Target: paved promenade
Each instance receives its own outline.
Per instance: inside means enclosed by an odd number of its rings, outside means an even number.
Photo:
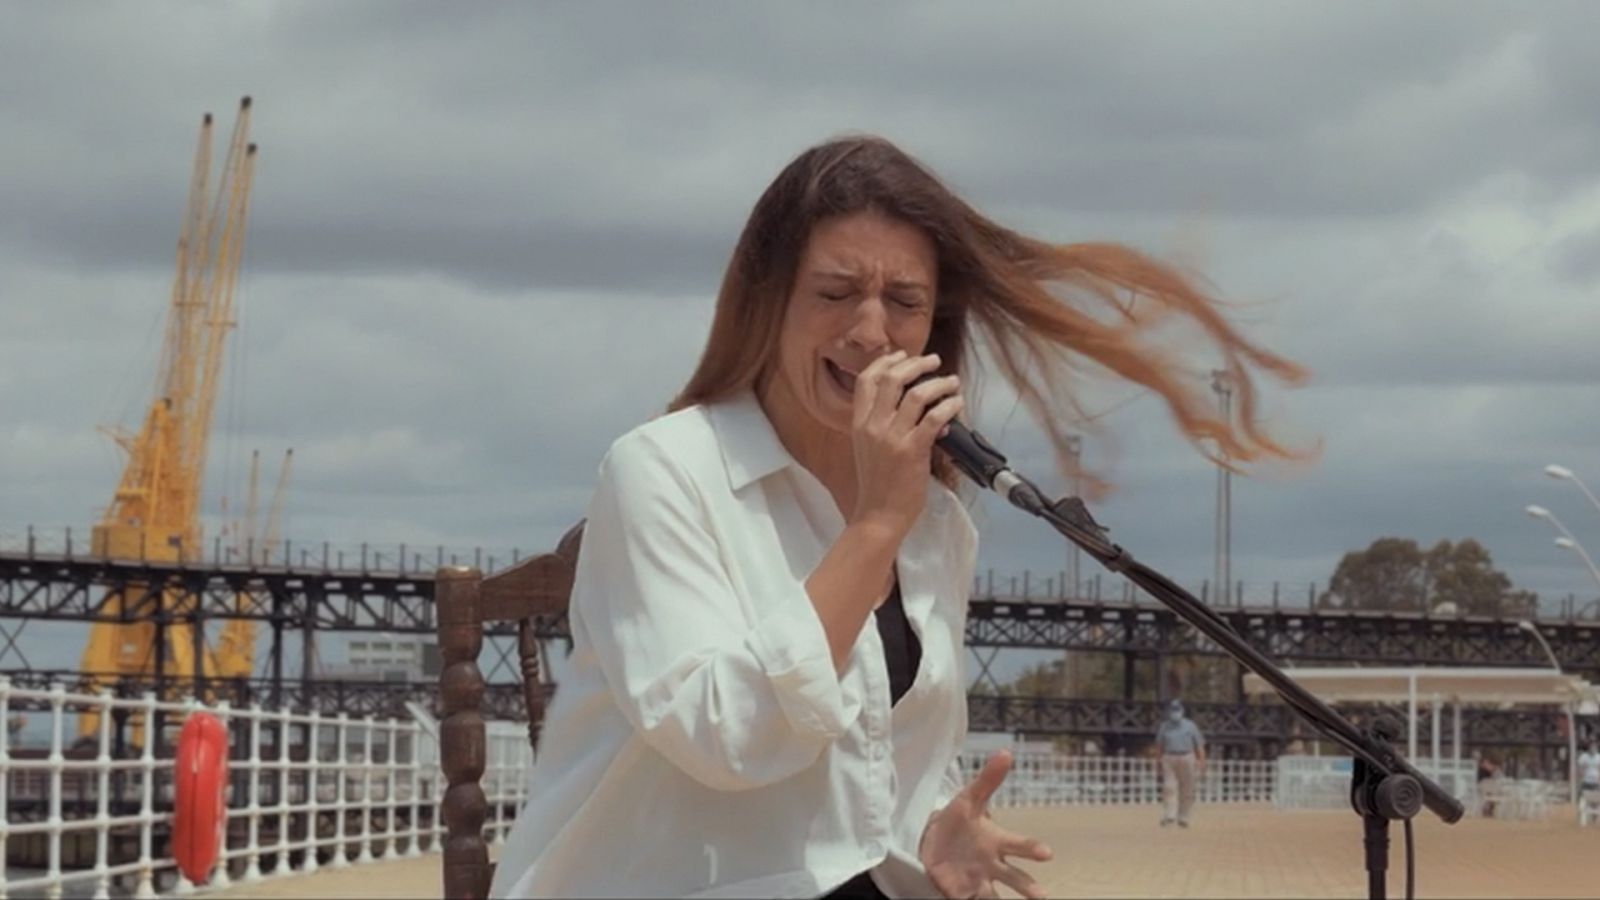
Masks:
[[[1365,896],[1359,822],[1351,812],[1278,812],[1269,808],[1232,806],[1201,809],[1194,829],[1159,829],[1154,806],[1002,809],[996,816],[1004,825],[1046,838],[1056,850],[1056,860],[1032,870],[1054,897],[1336,898]],[[1470,819],[1445,827],[1425,813],[1416,823],[1419,897],[1486,898],[1526,897],[1567,898],[1600,897],[1600,828],[1578,829],[1568,809],[1557,809],[1548,821],[1536,823]],[[350,868],[238,886],[216,895],[224,897],[431,898],[440,896],[438,855]],[[1403,896],[1402,829],[1393,827],[1390,896]]]

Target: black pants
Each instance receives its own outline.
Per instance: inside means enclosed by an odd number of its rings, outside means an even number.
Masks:
[[[872,880],[867,872],[862,872],[844,883],[823,897],[822,900],[888,900],[887,896]]]

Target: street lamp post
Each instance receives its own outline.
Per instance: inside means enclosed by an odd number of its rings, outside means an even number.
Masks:
[[[1547,520],[1562,536],[1556,539],[1557,545],[1565,549],[1573,550],[1581,556],[1595,581],[1600,585],[1600,569],[1589,555],[1568,529],[1548,510],[1541,506],[1529,505],[1524,510],[1530,517]]]
[[[1082,497],[1082,437],[1077,434],[1071,434],[1066,437],[1067,451],[1071,461],[1072,497]],[[1061,591],[1069,602],[1076,602],[1080,598],[1081,570],[1081,550],[1075,542],[1069,541],[1068,570],[1063,578],[1070,578],[1071,589]],[[1081,666],[1084,654],[1064,650],[1064,664],[1072,689],[1076,690],[1083,684]],[[1133,686],[1129,668],[1125,668],[1124,694],[1129,697],[1133,696]]]
[[[1081,464],[1082,439],[1078,434],[1067,435],[1067,451],[1071,458],[1072,470],[1072,496],[1080,498],[1082,489]],[[1062,592],[1071,600],[1076,600],[1079,595],[1081,552],[1076,543],[1068,541],[1072,545],[1069,558],[1069,571],[1071,590]]]
[[[1600,500],[1577,475],[1567,468],[1559,465],[1552,464],[1546,466],[1544,471],[1548,476],[1561,480],[1569,480],[1574,482],[1596,508],[1600,511]]]
[[[1578,801],[1578,793],[1574,701],[1569,697],[1565,708],[1569,735],[1569,784],[1570,802],[1576,805]],[[1521,620],[1516,624],[1519,629],[1530,633],[1541,646],[1549,659],[1552,667],[1559,674],[1564,674],[1561,665],[1547,641],[1534,623],[1528,620]]]
[[[1558,537],[1553,540],[1557,546],[1578,553],[1583,559],[1586,565],[1598,583],[1600,581],[1600,570],[1594,561],[1581,546],[1571,539],[1566,537]]]
[[[1213,605],[1226,605],[1231,593],[1231,473],[1227,466],[1218,466],[1218,473],[1215,521],[1215,589]],[[1219,400],[1220,412],[1225,422],[1231,423],[1233,388],[1232,378],[1227,370],[1218,369],[1211,372],[1211,385]]]

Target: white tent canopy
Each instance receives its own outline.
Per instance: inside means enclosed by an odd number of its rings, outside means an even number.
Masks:
[[[1405,703],[1408,711],[1407,757],[1417,761],[1417,702],[1424,701],[1433,707],[1432,756],[1436,769],[1440,763],[1441,709],[1446,702],[1454,705],[1453,756],[1458,767],[1461,751],[1461,706],[1499,706],[1513,704],[1552,705],[1565,709],[1568,715],[1569,767],[1574,764],[1576,735],[1572,716],[1578,711],[1589,712],[1600,698],[1600,689],[1582,678],[1549,668],[1434,667],[1386,668],[1313,667],[1284,669],[1285,674],[1325,702]],[[1244,676],[1245,693],[1256,695],[1277,693],[1265,680],[1252,672]]]
[[[1326,702],[1408,702],[1437,696],[1446,701],[1467,705],[1540,704],[1564,706],[1593,698],[1597,687],[1578,676],[1565,674],[1549,668],[1363,668],[1317,667],[1285,669],[1285,674]],[[1259,675],[1248,673],[1243,681],[1247,694],[1274,694],[1274,690]]]

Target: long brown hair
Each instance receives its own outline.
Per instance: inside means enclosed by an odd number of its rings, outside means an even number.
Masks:
[[[668,410],[722,400],[745,388],[760,387],[774,371],[779,335],[797,269],[813,226],[830,217],[872,210],[919,227],[934,240],[938,263],[938,294],[927,352],[939,353],[946,373],[963,374],[976,348],[971,331],[978,330],[1003,375],[1050,438],[1063,474],[1087,476],[1092,489],[1106,484],[1070,467],[1066,421],[1082,423],[1086,415],[1069,383],[1083,361],[1162,396],[1182,433],[1206,456],[1228,466],[1273,458],[1288,460],[1307,456],[1273,440],[1256,423],[1257,395],[1249,371],[1252,366],[1291,384],[1305,379],[1303,368],[1248,341],[1227,322],[1218,303],[1178,270],[1130,248],[1112,243],[1051,244],[1007,229],[974,210],[917,161],[884,138],[852,135],[809,148],[784,168],[755,204],[723,277],[707,344],[696,369]],[[1175,314],[1200,327],[1219,351],[1239,403],[1231,421],[1225,420],[1192,371],[1153,339],[1157,327],[1169,324]],[[944,455],[935,452],[934,473],[949,485],[956,475]]]

